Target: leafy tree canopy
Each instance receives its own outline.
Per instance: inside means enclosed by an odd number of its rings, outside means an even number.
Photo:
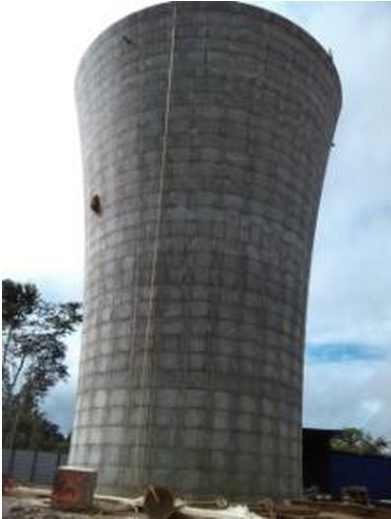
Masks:
[[[65,363],[66,349],[65,338],[74,331],[82,320],[81,306],[78,302],[54,303],[45,301],[34,284],[23,284],[7,279],[2,281],[2,319],[2,339],[3,349],[2,353],[3,395],[3,439],[8,447],[13,444],[21,416],[33,416],[37,419],[39,405],[48,390],[58,382],[68,377],[68,371]]]
[[[348,428],[343,430],[341,434],[331,440],[331,448],[336,451],[349,453],[353,453],[365,455],[379,455],[387,453],[390,449],[391,445],[384,437],[374,437],[370,434],[358,428]]]
[[[59,426],[55,423],[47,419],[44,414],[38,409],[31,409],[26,406],[20,412],[17,426],[13,440],[13,447],[19,449],[52,451],[68,453],[69,447],[69,437],[64,436],[60,430]]]

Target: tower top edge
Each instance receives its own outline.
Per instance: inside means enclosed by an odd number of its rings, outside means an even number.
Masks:
[[[192,1],[188,2],[160,2],[131,13],[121,18],[104,29],[92,41],[87,48],[80,61],[76,74],[76,81],[89,58],[106,39],[125,28],[132,20],[147,20],[154,17],[167,15],[176,3],[179,24],[181,14],[194,14],[198,12],[209,13],[240,15],[251,17],[253,21],[276,27],[300,41],[312,51],[324,64],[330,75],[334,79],[340,100],[342,101],[342,91],[341,80],[337,69],[330,51],[326,50],[320,42],[305,29],[283,16],[265,8],[241,2],[231,1],[226,2],[216,1],[207,2],[203,1]]]

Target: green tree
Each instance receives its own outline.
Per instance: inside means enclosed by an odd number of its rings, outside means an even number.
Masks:
[[[13,441],[14,447],[19,449],[40,450],[62,452],[68,452],[69,448],[69,441],[67,437],[62,434],[57,424],[48,420],[40,410],[36,408],[30,409],[25,405],[25,409],[19,413],[18,425],[16,429]]]
[[[39,405],[49,389],[59,381],[68,378],[68,371],[65,364],[66,346],[64,339],[76,329],[82,319],[80,303],[75,302],[61,303],[51,303],[44,300],[35,284],[22,284],[8,279],[2,281],[2,319],[2,337],[3,349],[2,353],[3,427],[3,437],[4,445],[9,448],[16,446],[15,441],[18,437],[18,428],[29,419],[37,424],[43,418],[39,411]]]
[[[340,452],[375,455],[380,455],[387,452],[391,446],[389,442],[383,437],[374,437],[370,434],[358,428],[348,428],[343,430],[341,434],[331,440],[331,449]]]

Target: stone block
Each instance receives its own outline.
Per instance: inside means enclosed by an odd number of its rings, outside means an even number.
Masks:
[[[92,510],[93,502],[93,498],[97,480],[97,471],[93,469],[74,467],[59,467],[57,473],[52,490],[51,501],[51,507],[67,511],[87,511]]]

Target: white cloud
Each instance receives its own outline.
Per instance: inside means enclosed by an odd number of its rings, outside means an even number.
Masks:
[[[306,426],[330,428],[359,427],[369,431],[373,434],[391,438],[391,382],[390,374],[391,370],[391,360],[383,362],[350,361],[335,363],[306,364],[305,371],[304,414],[304,422]]]
[[[336,137],[337,146],[334,150],[325,184],[315,244],[308,316],[308,339],[313,342],[356,342],[387,351],[391,345],[391,301],[389,295],[391,287],[391,240],[391,128],[389,124],[391,117],[391,71],[385,67],[391,47],[391,9],[382,2],[376,6],[365,2],[354,5],[335,3],[313,13],[314,32],[318,30],[327,39],[333,38],[336,59],[340,69],[344,92],[344,105]],[[365,38],[355,38],[359,33],[365,33]]]

